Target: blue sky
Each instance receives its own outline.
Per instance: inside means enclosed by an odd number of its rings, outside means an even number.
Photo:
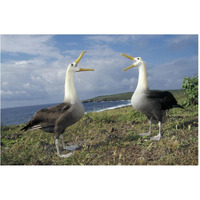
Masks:
[[[128,60],[119,54],[124,53],[135,57],[140,55],[146,63],[149,88],[164,90],[181,88],[182,79],[187,76],[193,76],[198,74],[198,35],[128,35],[1,35],[1,98],[2,107],[12,107],[63,102],[64,95],[64,86],[65,72],[69,63],[75,60],[83,50],[87,50],[87,52],[79,63],[79,67],[94,68],[95,72],[89,72],[77,73],[75,79],[76,83],[77,93],[80,99],[85,99],[97,96],[118,93],[133,91],[137,84],[138,70],[134,68],[126,72],[121,71],[132,63]]]

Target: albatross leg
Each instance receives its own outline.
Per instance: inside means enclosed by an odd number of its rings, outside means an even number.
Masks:
[[[79,146],[77,145],[65,146],[64,139],[63,140],[63,135],[60,135],[61,141],[62,141],[63,149],[70,151],[73,151],[79,148]]]
[[[158,135],[155,136],[150,139],[150,140],[154,140],[159,141],[161,138],[161,124],[160,120],[158,124],[159,128],[159,132]]]
[[[139,134],[139,136],[144,137],[142,136],[147,136],[151,134],[152,122],[152,118],[150,118],[149,125],[149,131],[146,133]]]
[[[68,158],[68,157],[72,156],[73,153],[71,152],[67,154],[61,155],[59,149],[59,140],[57,139],[56,138],[55,143],[57,151],[57,155],[60,157],[64,158]]]
[[[67,149],[67,146],[65,146],[64,139],[63,140],[63,135],[60,135],[61,141],[62,141],[63,149]]]

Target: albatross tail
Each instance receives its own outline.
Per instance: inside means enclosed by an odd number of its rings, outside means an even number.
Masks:
[[[26,131],[31,130],[38,129],[42,128],[41,125],[29,126],[29,124],[28,123],[27,125],[20,130],[23,131],[21,130]]]
[[[173,104],[173,108],[177,108],[186,109],[184,107],[178,104],[174,105]]]

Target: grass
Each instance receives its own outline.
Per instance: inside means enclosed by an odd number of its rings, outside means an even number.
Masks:
[[[163,136],[159,142],[155,141],[150,141],[149,137],[140,138],[137,134],[147,131],[149,126],[149,122],[144,115],[133,110],[131,106],[127,107],[95,113],[88,113],[77,123],[70,127],[68,127],[64,133],[64,138],[67,145],[78,144],[81,148],[75,151],[71,157],[67,158],[61,158],[56,155],[55,143],[53,135],[39,130],[24,132],[20,130],[24,125],[3,126],[1,131],[1,164],[4,165],[198,165],[198,106],[189,107],[186,109],[172,109],[167,113],[168,117],[167,123],[163,124],[162,129]],[[181,92],[175,92],[175,95],[180,104],[183,100],[184,94]],[[158,133],[158,127],[156,123],[152,128],[153,135]],[[66,150],[62,150],[63,154],[68,152]],[[62,149],[61,142],[59,147]]]

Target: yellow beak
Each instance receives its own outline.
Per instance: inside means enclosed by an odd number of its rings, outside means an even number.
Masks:
[[[86,51],[85,51],[83,51],[80,55],[75,61],[76,64],[78,64],[85,52],[86,54]]]
[[[80,55],[75,61],[76,65],[77,64],[79,63],[81,59],[85,52],[86,54],[86,51],[85,51],[83,51]],[[79,72],[80,71],[94,71],[94,69],[88,69],[80,68]]]
[[[129,59],[133,61],[134,59],[134,57],[126,55],[127,54],[121,53],[121,55],[122,55]]]
[[[80,68],[79,72],[80,71],[94,71],[94,69],[88,69]]]
[[[129,59],[133,61],[134,59],[134,57],[126,55],[127,54],[121,53],[121,55],[122,55]],[[124,69],[123,71],[125,71],[133,67],[135,67],[133,63],[132,65]]]
[[[125,71],[133,67],[134,67],[136,66],[132,65],[128,67],[123,70],[124,71]]]

